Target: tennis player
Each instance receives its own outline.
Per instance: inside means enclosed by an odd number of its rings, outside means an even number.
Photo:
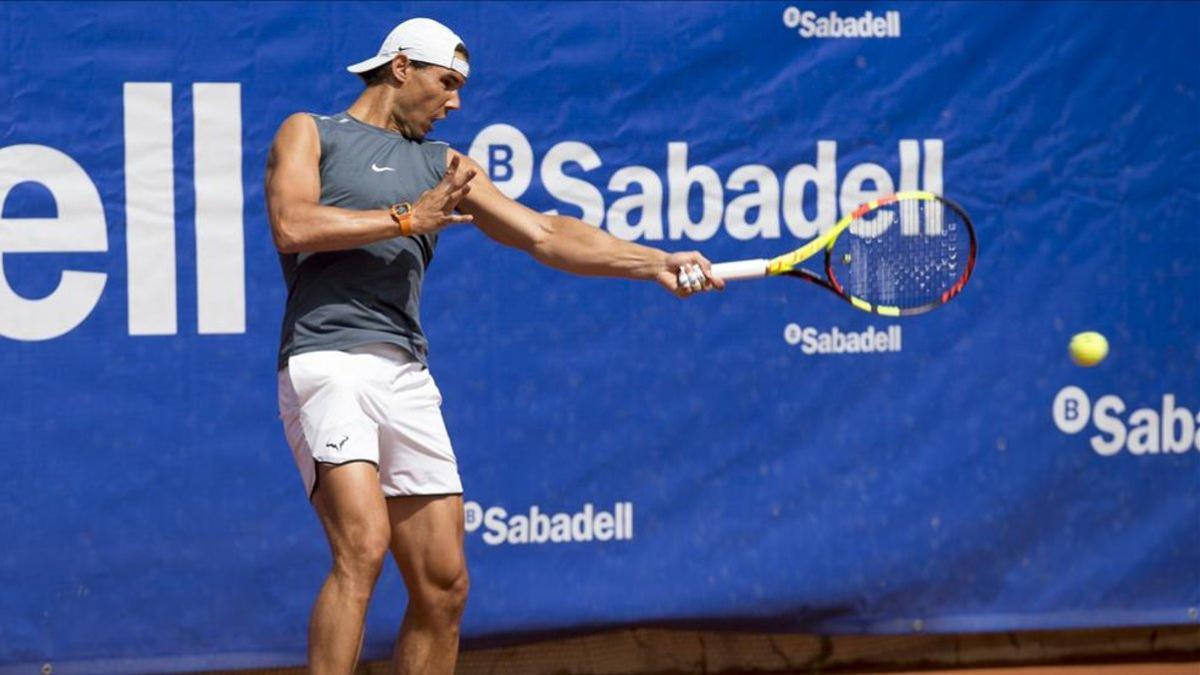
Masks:
[[[395,26],[375,55],[346,69],[364,80],[366,89],[346,111],[330,115],[295,113],[280,126],[270,152],[265,178],[269,218],[288,290],[278,363],[279,406],[287,440],[331,547],[333,565],[314,603],[307,636],[311,673],[351,674],[360,655],[367,605],[389,549],[406,583],[409,600],[392,658],[397,673],[453,673],[457,657],[460,622],[468,592],[462,490],[455,457],[440,410],[441,395],[427,368],[427,343],[419,318],[422,282],[443,227],[470,222],[498,242],[525,251],[540,262],[571,273],[653,281],[680,297],[723,286],[699,252],[672,253],[620,240],[575,218],[542,214],[504,196],[475,162],[444,144],[426,139],[436,122],[460,107],[460,91],[470,75],[469,53],[462,39],[437,21],[417,17]]]

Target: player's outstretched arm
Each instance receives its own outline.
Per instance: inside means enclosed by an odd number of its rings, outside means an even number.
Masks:
[[[447,162],[458,160],[476,172],[469,186],[471,190],[459,205],[459,210],[474,216],[474,223],[489,236],[499,242],[526,252],[544,264],[575,274],[653,280],[671,292],[682,297],[699,288],[688,289],[680,283],[679,270],[698,266],[704,275],[701,285],[704,290],[724,288],[724,282],[711,274],[709,261],[697,251],[668,253],[658,249],[618,239],[598,228],[572,217],[547,215],[533,210],[507,197],[488,178],[486,172],[468,157],[450,149]]]
[[[308,114],[298,113],[287,118],[278,131],[269,154],[266,172],[265,191],[269,218],[276,247],[282,253],[314,252],[349,249],[401,235],[400,227],[393,219],[389,210],[353,210],[319,205],[320,187],[319,165],[320,147],[316,124]],[[423,193],[413,207],[409,235],[435,232],[451,224],[470,222],[471,216],[453,213],[459,202],[470,190],[469,183],[473,175],[470,170],[460,171],[456,162],[447,169],[439,185]]]

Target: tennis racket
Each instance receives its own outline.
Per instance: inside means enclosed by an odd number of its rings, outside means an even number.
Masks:
[[[860,310],[888,316],[908,316],[927,312],[948,302],[961,292],[972,274],[977,254],[977,242],[973,226],[966,212],[953,202],[928,191],[904,191],[866,203],[836,223],[830,230],[796,250],[774,258],[725,262],[712,265],[712,274],[728,281],[775,276],[789,276],[799,278],[829,290]],[[824,276],[798,266],[823,251],[824,255]]]

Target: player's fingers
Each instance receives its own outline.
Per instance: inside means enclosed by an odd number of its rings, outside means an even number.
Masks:
[[[709,290],[713,289],[722,290],[725,288],[725,281],[713,274],[711,262],[701,255],[696,253],[698,259],[697,263],[703,273],[705,290]]]
[[[447,166],[446,170],[442,178],[442,182],[452,182],[456,175],[459,165],[459,155],[453,155]]]
[[[448,213],[456,208],[463,198],[468,194],[470,190],[469,186],[467,186],[455,191],[448,193],[442,207],[443,212]]]
[[[448,211],[452,210],[459,200],[467,193],[463,190],[469,191],[470,187],[466,182],[458,183],[455,178],[448,181],[442,181],[430,190],[438,201],[438,204],[443,211]]]
[[[689,265],[684,264],[678,271],[676,277],[677,289],[685,293],[690,294],[698,289],[694,272]]]
[[[684,291],[686,280],[682,267],[676,271],[669,284],[664,282],[664,286],[666,286],[667,290],[677,297],[680,298],[684,297]]]
[[[686,297],[696,292],[703,290],[702,277],[699,268],[688,264],[683,264],[676,273],[674,292],[681,297]]]
[[[469,184],[476,174],[477,172],[473,169],[469,169],[454,178],[451,183],[452,187],[456,189]]]
[[[471,223],[473,222],[473,216],[467,214],[449,213],[441,216],[437,224],[429,233],[438,232],[450,226]]]

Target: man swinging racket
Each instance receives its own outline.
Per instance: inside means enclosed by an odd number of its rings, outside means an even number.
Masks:
[[[419,321],[420,289],[440,231],[451,224],[473,223],[495,241],[523,250],[542,263],[575,274],[652,280],[680,297],[723,286],[699,252],[669,253],[617,239],[575,218],[542,214],[503,196],[474,161],[442,143],[425,140],[435,123],[460,107],[459,92],[469,77],[469,54],[461,38],[437,21],[420,18],[402,22],[387,36],[377,55],[347,68],[365,81],[366,89],[346,111],[331,115],[295,114],[284,120],[271,147],[265,179],[268,214],[288,289],[278,366],[279,404],[287,438],[332,550],[333,566],[315,601],[309,626],[308,656],[312,673],[351,673],[359,657],[368,602],[389,549],[408,588],[409,601],[393,654],[396,673],[453,673],[458,649],[458,628],[467,596],[462,491],[456,461],[440,411],[441,396],[426,366],[427,343]]]

